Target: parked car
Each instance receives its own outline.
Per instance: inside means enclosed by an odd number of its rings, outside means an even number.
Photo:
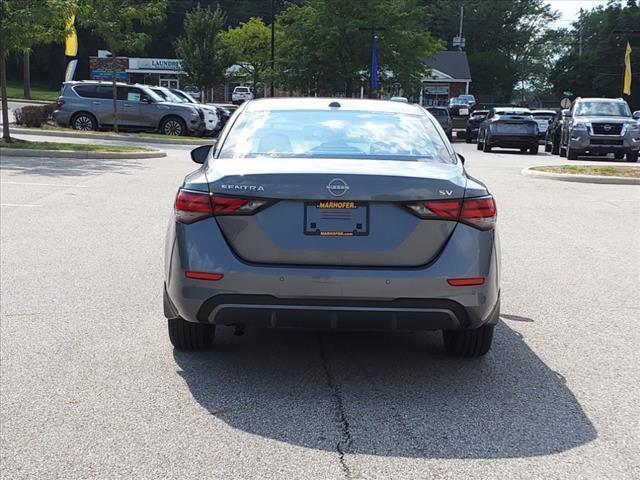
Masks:
[[[476,100],[474,95],[468,94],[463,94],[458,96],[459,99],[465,102],[472,108],[476,105]]]
[[[167,102],[146,86],[116,83],[117,95],[116,107],[118,114],[118,125],[122,130],[143,131],[158,131],[170,135],[200,135],[204,130],[204,112],[191,106]],[[113,115],[112,84],[108,82],[91,81],[64,82],[58,101],[58,109],[53,112],[53,118],[58,124],[80,130],[95,130],[112,127],[114,122]]]
[[[471,113],[467,122],[466,131],[466,143],[471,143],[476,140],[477,140],[480,123],[484,120],[489,112],[489,110],[476,110]]]
[[[538,125],[539,140],[545,140],[548,127],[549,127],[549,123],[555,116],[557,112],[554,110],[532,110],[531,115]]]
[[[449,111],[451,116],[465,116],[469,115],[471,108],[468,102],[464,100],[459,97],[454,97],[449,100]]]
[[[181,90],[188,94],[194,99],[198,101],[202,100],[202,94],[201,90],[197,87],[193,86],[186,86]]]
[[[559,155],[560,142],[563,124],[569,116],[569,109],[564,109],[559,111],[550,122],[547,131],[545,139],[545,152],[549,152],[555,155]]]
[[[517,107],[500,107],[491,109],[489,113],[480,126],[478,136],[477,148],[486,152],[490,152],[492,148],[496,147],[507,148],[519,148],[521,153],[526,153],[528,149],[532,154],[538,154],[538,125],[531,115],[530,110]]]
[[[462,160],[439,132],[438,123],[421,106],[390,101],[337,98],[268,98],[246,103],[234,114],[238,117],[215,149],[204,145],[190,152],[192,158],[201,168],[186,176],[177,194],[166,237],[164,307],[170,340],[176,349],[201,349],[211,347],[215,330],[228,325],[240,333],[246,326],[261,325],[278,328],[417,331],[442,329],[446,351],[458,356],[477,357],[489,351],[500,308],[500,266],[495,201],[484,184],[467,174]]]
[[[232,93],[232,103],[236,104],[240,104],[246,101],[251,100],[254,98],[253,92],[251,91],[250,87],[246,86],[236,86]]]
[[[626,156],[627,162],[637,162],[640,145],[640,123],[633,117],[626,101],[620,98],[616,99],[606,98],[577,98],[571,107],[570,116],[563,126],[560,148],[560,156],[565,156],[571,160],[575,160],[580,156],[587,154],[605,155],[612,152],[615,159],[621,160]]]
[[[198,103],[193,99],[189,98],[188,94],[180,95],[176,89],[170,89],[163,87],[157,87],[153,86],[149,88],[168,102],[191,105],[198,109],[202,110],[204,113],[205,129],[203,134],[207,136],[213,136],[217,133],[219,121],[217,110],[213,107]]]
[[[230,104],[223,104],[218,103],[214,104],[209,104],[214,106],[218,109],[218,113],[220,120],[220,129],[224,128],[226,124],[235,111],[238,109],[238,105]]]
[[[441,126],[445,132],[447,137],[451,142],[452,138],[452,120],[449,111],[446,107],[428,107],[427,110],[431,113]]]

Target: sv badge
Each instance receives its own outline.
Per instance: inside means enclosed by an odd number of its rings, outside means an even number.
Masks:
[[[453,190],[439,190],[439,194],[443,196],[451,196],[453,194]]]

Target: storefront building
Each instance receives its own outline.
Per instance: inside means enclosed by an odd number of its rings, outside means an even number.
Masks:
[[[116,57],[116,80],[131,83],[138,83],[163,86],[170,88],[180,88],[184,81],[184,72],[181,67],[181,61],[177,59],[145,58]],[[105,55],[89,57],[90,78],[97,80],[112,80],[112,65],[113,59]]]
[[[444,51],[439,53],[432,59],[424,59],[425,63],[430,67],[430,73],[422,79],[423,86],[420,99],[420,104],[426,107],[435,106],[447,106],[450,98],[469,93],[469,86],[472,80],[466,53],[462,51]]]

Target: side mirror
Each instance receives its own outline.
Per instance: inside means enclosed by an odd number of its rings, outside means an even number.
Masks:
[[[639,120],[640,120],[640,110],[636,111],[634,111],[633,114],[633,118]]]
[[[465,161],[465,157],[459,153],[456,153],[456,154],[458,158],[464,166]]]
[[[192,159],[195,163],[202,164],[205,162],[208,157],[210,152],[214,145],[203,145],[192,150],[190,153]]]

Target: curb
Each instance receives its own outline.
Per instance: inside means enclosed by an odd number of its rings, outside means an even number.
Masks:
[[[640,178],[611,176],[593,175],[569,174],[563,174],[533,170],[529,167],[522,170],[521,173],[526,176],[550,179],[555,180],[582,183],[609,184],[634,185],[640,185]]]
[[[96,151],[98,152],[86,151],[56,150],[51,150],[0,148],[0,157],[4,156],[21,157],[38,157],[61,158],[86,159],[140,159],[159,158],[166,157],[166,153],[158,150],[143,152],[112,152]]]
[[[56,103],[56,100],[37,100],[21,98],[9,97],[8,96],[6,100],[19,103],[36,104],[51,104]]]
[[[170,139],[133,137],[122,135],[94,134],[90,133],[83,133],[68,131],[41,130],[16,127],[12,127],[10,130],[12,134],[48,136],[105,140],[141,143],[166,144],[187,146],[192,145],[206,145],[215,144],[217,139],[213,138],[209,139],[195,138],[186,141]]]

